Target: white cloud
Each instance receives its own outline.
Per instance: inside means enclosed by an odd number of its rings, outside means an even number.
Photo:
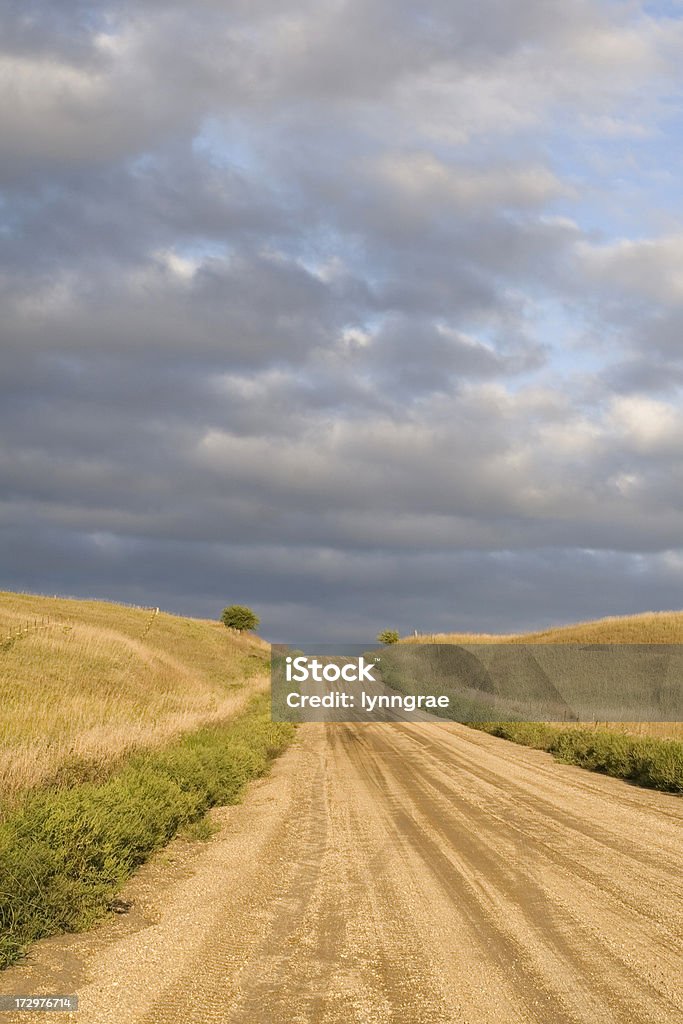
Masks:
[[[582,242],[577,243],[577,253],[585,273],[616,287],[628,295],[642,296],[665,303],[679,303],[683,298],[683,234],[665,237],[633,240],[625,239],[597,246]]]
[[[194,277],[197,271],[202,265],[202,260],[198,258],[180,254],[172,249],[168,250],[160,250],[154,254],[155,258],[177,278],[185,282],[191,281]]]
[[[406,154],[386,154],[376,161],[374,169],[379,179],[400,193],[406,201],[425,201],[446,209],[452,204],[457,207],[537,206],[557,197],[571,194],[572,190],[547,168],[540,165],[526,167],[512,166],[473,168],[446,164],[431,153],[423,151]]]
[[[683,414],[679,408],[671,403],[644,396],[630,395],[614,397],[611,402],[606,422],[616,434],[641,453],[654,453],[660,451],[680,451],[683,446]]]

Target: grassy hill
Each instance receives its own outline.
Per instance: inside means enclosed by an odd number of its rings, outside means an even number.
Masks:
[[[257,637],[238,635],[218,623],[108,603],[0,593],[0,968],[13,962],[32,941],[60,932],[86,928],[106,913],[113,896],[138,865],[185,827],[202,833],[203,814],[214,805],[238,802],[248,782],[263,773],[294,736],[292,725],[271,723],[269,701],[269,646]]]
[[[218,622],[184,618],[151,609],[141,609],[97,601],[81,601],[0,592],[0,793],[5,804],[22,792],[52,781],[90,778],[134,750],[160,746],[172,738],[237,714],[255,693],[268,689],[269,646],[256,636],[234,634]]]
[[[642,721],[549,722],[490,721],[471,723],[474,727],[508,740],[548,751],[561,761],[629,780],[637,784],[679,793],[683,792],[683,722],[665,721],[648,722]],[[665,611],[618,617],[611,617],[524,634],[499,635],[463,633],[431,634],[405,638],[403,644],[620,644],[683,644],[683,611]],[[645,679],[640,685],[658,684],[656,679]]]
[[[627,644],[676,644],[683,643],[683,611],[663,611],[624,616],[615,616],[552,628],[536,632],[512,634],[436,633],[403,638],[400,642],[406,644]],[[633,735],[679,739],[683,738],[683,722],[631,722],[601,721],[592,723],[581,723],[576,726],[585,729],[614,731]],[[570,723],[563,723],[563,727],[570,728]]]
[[[516,634],[438,633],[403,638],[402,643],[452,643],[456,644],[475,643],[620,643],[683,643],[683,611],[664,611],[617,617],[610,617],[552,628],[536,632]]]

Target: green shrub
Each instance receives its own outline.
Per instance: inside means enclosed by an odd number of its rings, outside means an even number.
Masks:
[[[568,729],[543,723],[500,722],[496,723],[472,723],[473,727],[520,744],[548,751],[559,761],[631,781],[642,786],[672,792],[683,792],[683,742],[676,740],[631,736],[625,733],[584,729]]]
[[[226,627],[234,629],[240,632],[254,630],[259,625],[260,619],[251,609],[245,606],[235,605],[224,608],[221,614],[221,620]]]
[[[398,631],[389,629],[386,629],[379,633],[376,638],[378,642],[388,645],[398,643],[400,637]]]
[[[69,789],[51,788],[28,797],[18,812],[0,825],[0,967],[10,964],[32,940],[65,931],[83,930],[104,913],[112,897],[135,868],[183,828],[199,820],[210,806],[237,802],[247,782],[266,771],[270,761],[289,744],[295,728],[288,723],[271,723],[267,698],[258,698],[243,715],[226,725],[209,727],[174,742],[164,750],[140,752],[126,761],[118,772],[102,783],[87,782]]]

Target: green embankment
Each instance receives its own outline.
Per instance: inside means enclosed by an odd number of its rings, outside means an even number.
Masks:
[[[251,702],[246,712],[224,725],[215,724],[182,737],[161,748],[142,751],[131,756],[102,783],[89,782],[69,788],[55,787],[30,792],[17,810],[0,824],[0,967],[14,962],[30,942],[53,934],[85,929],[105,913],[108,903],[134,869],[174,836],[181,827],[200,819],[211,806],[238,802],[247,783],[265,772],[273,758],[283,751],[295,734],[292,724],[270,722],[268,698],[262,695]]]
[[[517,743],[549,752],[559,761],[630,781],[638,785],[675,793],[683,793],[683,741],[633,736],[622,733],[575,728],[564,728],[544,723],[499,722],[495,723],[470,723],[472,727]]]

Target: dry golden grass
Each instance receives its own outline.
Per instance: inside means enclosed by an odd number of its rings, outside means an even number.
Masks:
[[[160,745],[174,736],[229,717],[241,710],[255,692],[268,688],[268,644],[253,636],[240,637],[216,622],[186,618],[103,602],[68,600],[0,592],[0,791],[2,803],[6,808],[20,792],[62,777],[93,774],[132,750]],[[28,632],[7,643],[1,642],[29,623]]]
[[[436,633],[404,638],[401,643],[611,643],[683,643],[683,611],[666,611],[662,612],[648,612],[631,616],[611,617],[553,628],[531,633],[519,634]]]
[[[683,611],[666,611],[662,612],[648,612],[637,615],[619,617],[615,616],[524,634],[491,634],[457,633],[426,634],[401,640],[402,643],[452,643],[456,644],[513,643],[612,643],[616,644],[643,643],[663,644],[670,643],[683,643]],[[592,723],[576,723],[573,727],[583,728],[608,729],[638,735],[647,735],[664,738],[683,738],[683,722],[596,722]],[[561,723],[563,727],[572,727],[572,723]]]

